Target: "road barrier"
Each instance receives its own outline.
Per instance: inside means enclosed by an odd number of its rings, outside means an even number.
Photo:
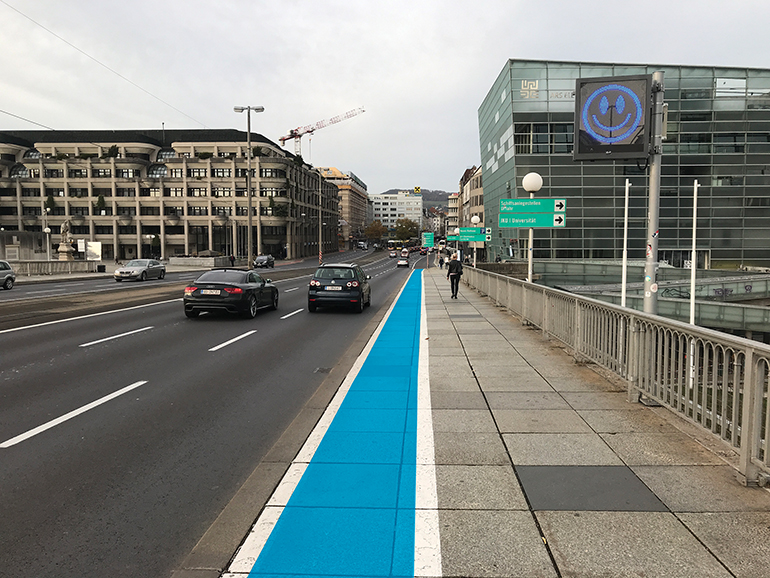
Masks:
[[[768,401],[770,378],[770,346],[751,340],[637,311],[467,266],[462,273],[466,284],[510,311],[525,323],[538,327],[546,337],[557,339],[571,348],[576,361],[590,361],[615,373],[627,382],[629,401],[638,402],[641,397],[652,400],[706,431],[739,453],[739,480],[745,484],[770,485],[770,453],[768,449],[770,426],[770,405]]]

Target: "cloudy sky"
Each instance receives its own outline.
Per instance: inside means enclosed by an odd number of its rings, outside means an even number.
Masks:
[[[2,70],[0,74],[0,130],[37,129],[36,123],[55,129],[185,128],[245,128],[246,116],[233,113],[233,105],[263,105],[266,112],[252,116],[252,129],[275,141],[289,129],[313,123],[364,106],[366,113],[320,130],[302,141],[303,157],[315,166],[334,166],[359,175],[373,193],[415,187],[456,191],[464,169],[479,164],[477,109],[508,58],[727,66],[770,68],[770,51],[767,40],[770,4],[767,0],[669,0],[663,3],[622,0],[387,0],[155,0],[0,0]]]

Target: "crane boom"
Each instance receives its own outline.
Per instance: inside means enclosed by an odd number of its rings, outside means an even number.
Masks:
[[[365,112],[364,107],[360,107],[328,119],[322,120],[312,124],[288,130],[288,135],[278,138],[283,146],[287,140],[294,139],[295,145],[295,154],[301,157],[301,137],[306,134],[312,134],[317,130],[353,117]]]

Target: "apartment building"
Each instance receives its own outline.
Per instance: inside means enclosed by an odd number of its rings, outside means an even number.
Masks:
[[[423,199],[421,194],[410,191],[398,191],[394,193],[383,193],[372,196],[373,206],[373,219],[381,221],[383,225],[390,229],[395,228],[398,219],[408,219],[418,223],[421,231],[423,223]]]
[[[334,167],[328,167],[319,169],[326,180],[336,185],[338,189],[339,212],[340,216],[338,229],[340,249],[352,249],[355,242],[363,238],[363,232],[367,223],[367,212],[368,196],[366,184],[354,174],[350,172],[345,173]]]
[[[206,250],[241,256],[248,254],[247,132],[229,129],[190,130],[0,131],[0,226],[3,230],[41,232],[48,227],[52,241],[57,242],[65,221],[73,238],[102,242],[102,259],[128,259],[140,256],[166,257],[198,254]],[[336,251],[339,213],[338,188],[314,169],[260,134],[252,134],[251,199],[254,252],[292,258],[317,254],[319,250]]]

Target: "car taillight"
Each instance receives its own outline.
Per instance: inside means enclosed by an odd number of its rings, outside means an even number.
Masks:
[[[358,281],[350,281],[346,284],[348,288],[352,287],[358,287],[359,285]]]
[[[242,289],[238,287],[225,287],[223,290],[229,294],[239,294],[244,293]]]
[[[313,279],[312,278],[309,284],[311,285],[309,286],[314,286],[319,287],[321,286],[321,282],[317,280]]]
[[[186,295],[190,295],[195,291],[197,290],[197,287],[193,286],[189,286],[184,289],[184,294]]]

